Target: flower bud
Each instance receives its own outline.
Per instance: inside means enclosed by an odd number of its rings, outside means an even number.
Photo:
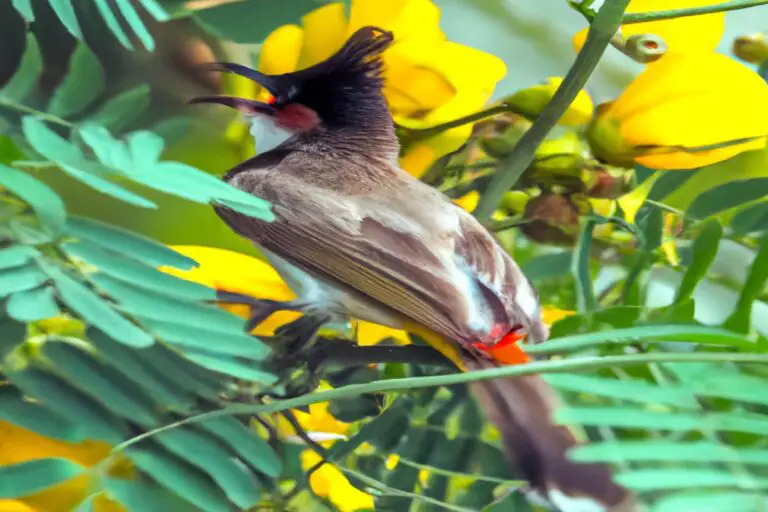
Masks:
[[[570,176],[579,177],[584,161],[582,154],[583,147],[581,141],[576,133],[572,131],[568,131],[561,137],[546,140],[537,148],[532,166],[537,176],[548,175]]]
[[[524,212],[527,204],[530,198],[529,194],[516,190],[507,192],[504,195],[501,204],[501,209],[508,213],[520,214]]]
[[[618,176],[606,169],[600,168],[587,174],[588,196],[599,199],[615,199],[621,196],[630,189],[630,183],[631,175],[624,173],[619,174]]]
[[[504,158],[510,154],[512,150],[523,135],[531,125],[531,122],[523,118],[519,118],[508,125],[500,132],[493,133],[482,136],[479,140],[479,145],[487,155],[493,158],[500,159]]]
[[[667,46],[663,40],[659,36],[652,34],[640,34],[630,36],[624,41],[622,50],[627,56],[640,63],[646,64],[660,59],[667,51]]]
[[[602,162],[619,167],[632,168],[634,163],[635,152],[631,144],[622,137],[618,120],[600,114],[609,108],[609,104],[603,104],[598,109],[598,113],[588,127],[586,133],[586,137],[593,155]]]
[[[741,36],[735,39],[732,48],[733,54],[740,59],[748,63],[756,64],[760,64],[768,60],[768,43],[764,34],[757,33]]]
[[[543,110],[550,101],[563,80],[559,77],[550,77],[545,84],[538,85],[521,90],[504,99],[503,102],[513,107],[523,115],[534,118],[539,116]],[[589,95],[582,89],[557,123],[564,125],[576,127],[588,123],[591,118],[593,110],[593,104]]]
[[[528,201],[525,208],[524,216],[529,222],[521,226],[521,231],[529,238],[539,243],[566,246],[573,246],[576,242],[579,225],[579,209],[568,197],[550,193],[545,193]]]

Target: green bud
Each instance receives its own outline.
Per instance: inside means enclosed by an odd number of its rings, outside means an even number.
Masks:
[[[530,199],[530,196],[526,192],[516,190],[507,192],[504,195],[501,204],[501,209],[508,213],[520,214],[524,212],[527,203]]]
[[[740,59],[748,63],[756,64],[760,64],[768,60],[768,43],[764,34],[757,33],[741,36],[735,39],[732,48],[733,54]]]
[[[604,104],[598,109],[598,113],[587,128],[586,137],[593,155],[602,162],[612,165],[625,168],[632,168],[634,165],[634,159],[635,153],[634,149],[627,141],[622,138],[618,121],[604,115],[600,115],[601,110],[603,113],[607,108],[609,104]]]
[[[583,148],[582,143],[575,131],[569,131],[560,137],[543,141],[536,151],[533,163],[534,172],[538,175],[545,174],[575,176],[579,176],[584,163],[584,159],[582,155]]]
[[[532,123],[524,119],[520,118],[520,120],[508,125],[500,133],[496,133],[483,136],[479,140],[480,147],[490,156],[497,159],[502,159],[509,155],[517,143]]]

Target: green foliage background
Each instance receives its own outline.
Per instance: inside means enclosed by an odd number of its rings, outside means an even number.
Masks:
[[[182,79],[185,70],[155,72],[150,63],[171,56],[174,40],[200,36],[215,47],[224,40],[255,44],[279,24],[295,21],[319,2],[240,2],[192,14],[181,1],[130,0],[44,1],[15,0],[0,7],[15,65],[5,65],[0,98],[0,280],[0,418],[53,438],[69,441],[96,439],[115,445],[114,458],[126,457],[139,471],[130,481],[110,475],[108,462],[91,470],[57,457],[0,468],[0,498],[22,497],[87,471],[92,478],[90,493],[77,510],[91,510],[95,496],[106,494],[132,511],[167,510],[329,509],[330,504],[310,494],[296,454],[300,448],[271,437],[267,415],[331,399],[331,412],[339,419],[356,423],[353,436],[326,449],[312,445],[359,487],[377,496],[376,510],[527,510],[530,506],[513,490],[523,484],[504,464],[498,441],[467,394],[466,382],[479,377],[426,365],[391,363],[377,367],[326,365],[316,368],[285,364],[287,332],[263,341],[243,334],[243,321],[210,304],[215,291],[159,272],[157,266],[191,268],[195,263],[159,243],[186,243],[252,250],[219,223],[209,204],[225,204],[251,215],[270,219],[269,205],[225,185],[212,176],[237,162],[237,151],[210,133],[221,133],[229,118],[197,119],[179,105],[206,85]],[[765,152],[752,152],[704,169],[666,175],[657,181],[633,228],[638,249],[601,262],[593,259],[592,230],[606,218],[585,217],[575,248],[555,250],[532,244],[512,231],[502,237],[549,303],[579,311],[554,325],[551,340],[527,350],[547,358],[527,366],[498,369],[499,376],[541,371],[566,401],[556,419],[577,426],[588,443],[571,454],[577,460],[614,462],[618,481],[638,492],[653,511],[763,510],[768,479],[767,338],[752,325],[752,308],[764,306],[768,261]],[[723,322],[702,322],[695,310],[701,283],[726,287],[739,297]],[[662,211],[683,212],[686,222],[676,241],[685,259],[681,268],[670,268],[662,254]],[[746,278],[738,282],[717,272],[717,256],[734,245],[749,255]],[[671,304],[649,306],[660,271],[675,276]],[[61,312],[77,318],[51,335],[40,322]],[[334,391],[307,394],[320,379],[332,382]],[[386,459],[396,453],[400,462],[393,471],[386,470]],[[118,64],[139,72],[113,74]],[[616,271],[611,278],[598,271],[607,265]],[[73,44],[59,45],[66,32]],[[127,52],[141,47],[158,53]],[[636,169],[640,181],[651,173]]]

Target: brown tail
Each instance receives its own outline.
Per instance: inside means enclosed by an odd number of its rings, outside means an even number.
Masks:
[[[546,501],[563,512],[587,511],[634,512],[639,510],[634,495],[613,481],[611,469],[605,464],[577,463],[567,458],[566,451],[576,445],[577,441],[568,429],[552,423],[552,414],[556,406],[556,397],[553,389],[537,375],[481,381],[472,384],[472,389],[489,418],[497,427],[502,436],[505,452],[511,463],[516,466],[530,483],[535,496]],[[496,363],[465,351],[462,358],[467,370],[496,367]]]

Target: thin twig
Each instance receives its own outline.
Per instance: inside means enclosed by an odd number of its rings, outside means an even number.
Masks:
[[[318,403],[365,394],[387,392],[467,383],[477,381],[542,373],[588,371],[614,366],[622,366],[663,362],[703,362],[720,363],[724,362],[739,363],[768,364],[768,354],[735,353],[725,352],[719,353],[659,353],[635,354],[542,361],[462,373],[406,378],[388,379],[352,385],[261,405],[238,404],[183,419],[143,433],[113,447],[112,452],[118,452],[157,434],[188,424],[197,423],[218,417],[245,414],[259,414],[277,412]]]
[[[532,161],[536,150],[582,89],[620,25],[623,14],[630,0],[606,0],[591,24],[586,42],[552,99],[515,146],[510,154],[501,163],[497,172],[487,187],[475,212],[476,216],[483,221],[490,218],[506,191],[514,185]]]
[[[456,119],[426,128],[414,129],[405,128],[408,132],[409,142],[423,140],[453,128],[476,122],[496,115],[500,113],[514,113],[526,117],[525,113],[521,111],[515,106],[504,103],[477,112],[461,118]]]
[[[57,116],[37,110],[22,104],[0,98],[0,107],[4,107],[10,109],[15,110],[22,113],[34,115],[42,120],[70,128],[74,128],[73,124]]]
[[[768,4],[768,0],[734,0],[718,4],[680,9],[675,9],[652,12],[624,14],[620,24],[631,24],[685,17],[743,9]]]

